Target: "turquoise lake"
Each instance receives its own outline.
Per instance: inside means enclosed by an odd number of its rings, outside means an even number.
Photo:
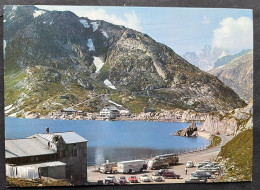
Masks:
[[[177,131],[190,125],[190,123],[151,122],[143,121],[106,121],[84,120],[56,120],[34,119],[24,119],[5,117],[5,131],[6,139],[24,138],[37,133],[44,133],[47,125],[50,129],[50,133],[57,132],[74,131],[88,140],[87,148],[88,152],[88,165],[100,164],[107,160],[114,161],[118,161],[136,159],[142,159],[157,155],[168,153],[179,153],[184,151],[188,151],[209,145],[209,141],[200,137],[181,137],[172,135]]]

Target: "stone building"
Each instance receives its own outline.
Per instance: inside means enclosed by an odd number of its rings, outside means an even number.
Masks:
[[[36,179],[42,176],[55,178],[60,179],[66,179],[70,181],[75,184],[80,185],[86,184],[87,180],[87,140],[74,132],[70,132],[48,133],[47,129],[45,134],[36,134],[24,139],[5,140],[6,173],[7,176],[15,178],[27,178]]]
[[[115,119],[116,117],[120,117],[120,113],[118,109],[114,106],[106,106],[108,107],[104,107],[100,112],[100,117],[106,119],[106,118],[109,119]]]

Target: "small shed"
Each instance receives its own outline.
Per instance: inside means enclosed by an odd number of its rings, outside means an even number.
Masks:
[[[65,179],[66,177],[66,164],[62,162],[58,161],[55,161],[51,162],[45,162],[41,163],[33,164],[20,165],[6,164],[6,175],[12,178],[17,178],[34,179],[38,179],[43,176],[44,177],[49,177],[57,179]]]

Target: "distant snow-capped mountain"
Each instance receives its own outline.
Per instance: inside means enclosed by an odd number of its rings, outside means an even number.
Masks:
[[[217,48],[206,44],[204,47],[204,48],[197,52],[186,52],[182,57],[188,61],[192,64],[198,67],[202,70],[207,71],[213,68],[215,63],[218,59],[222,57],[230,54],[228,50],[227,49]]]

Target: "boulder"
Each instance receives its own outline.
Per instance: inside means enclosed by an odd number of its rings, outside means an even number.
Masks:
[[[190,126],[181,130],[178,131],[173,135],[177,136],[181,136],[190,137],[197,136],[197,127],[195,122],[192,122]]]

